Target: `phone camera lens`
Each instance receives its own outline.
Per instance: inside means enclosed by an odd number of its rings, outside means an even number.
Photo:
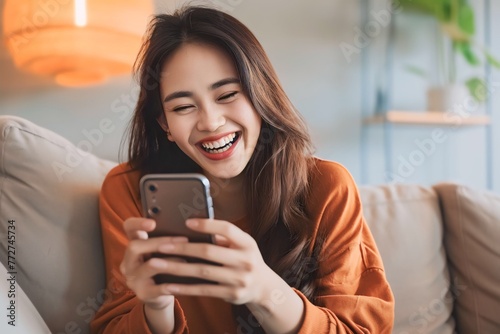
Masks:
[[[150,215],[153,216],[157,215],[160,211],[161,210],[157,207],[155,206],[149,209],[149,211]]]
[[[150,184],[148,187],[148,189],[152,192],[156,192],[157,190],[157,186],[154,184]]]

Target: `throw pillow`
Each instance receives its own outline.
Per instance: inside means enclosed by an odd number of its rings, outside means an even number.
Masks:
[[[435,190],[439,193],[443,209],[446,232],[445,237],[445,244],[451,265],[453,289],[456,299],[455,311],[457,322],[457,327],[460,333],[500,333],[500,195],[488,191],[475,189],[463,185],[444,183],[435,186]]]
[[[452,316],[453,302],[449,288],[450,284],[446,257],[443,244],[443,229],[438,199],[436,194],[431,188],[416,185],[396,184],[392,185],[368,186],[359,187],[365,218],[375,239],[383,260],[386,274],[395,297],[395,318],[393,334],[431,333],[452,334],[455,328]]]

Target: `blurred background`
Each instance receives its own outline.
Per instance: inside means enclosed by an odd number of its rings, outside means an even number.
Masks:
[[[442,181],[456,181],[479,187],[500,190],[500,73],[494,60],[500,59],[500,40],[493,33],[500,30],[500,21],[492,19],[500,16],[500,2],[481,0],[457,1],[463,5],[456,13],[446,6],[443,14],[437,6],[440,1],[423,2],[422,8],[414,8],[410,1],[366,0],[316,0],[310,1],[288,0],[212,0],[193,2],[213,5],[235,16],[251,29],[266,49],[290,98],[307,122],[314,141],[317,156],[345,164],[359,184],[376,184],[394,182],[432,184]],[[35,10],[32,14],[17,14],[15,9],[6,14],[8,0],[0,0],[2,10],[3,42],[0,46],[0,114],[17,115],[54,131],[77,145],[92,142],[84,148],[100,157],[122,162],[126,157],[119,155],[119,148],[137,98],[137,85],[130,74],[115,75],[100,83],[82,86],[62,85],[51,77],[32,74],[16,66],[7,45],[14,29],[24,29],[29,38],[33,33],[30,28],[49,25],[54,12],[75,6],[72,0],[52,0],[28,1]],[[448,83],[451,75],[454,83],[483,91],[483,97],[461,97],[462,111],[441,110],[441,120],[426,122],[428,112],[427,91],[431,87]],[[171,11],[185,1],[155,0],[152,9],[156,14]],[[397,110],[396,116],[417,114],[417,121],[389,122],[386,111]],[[109,1],[117,13],[126,1]],[[105,40],[92,48],[97,51],[106,44]],[[458,25],[449,24],[450,18],[442,15],[451,15]],[[111,21],[115,14],[109,14],[103,21]],[[18,9],[24,1],[12,1]],[[92,14],[89,0],[89,23]]]

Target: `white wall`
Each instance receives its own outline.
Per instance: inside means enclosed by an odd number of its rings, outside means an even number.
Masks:
[[[379,34],[370,39],[368,48],[370,72],[363,78],[360,53],[347,57],[341,50],[342,43],[355,44],[358,29],[365,29],[360,21],[360,1],[326,0],[305,1],[293,0],[211,0],[221,5],[251,28],[265,47],[291,99],[307,121],[319,156],[341,162],[351,171],[357,181],[361,183],[361,122],[363,106],[371,109],[374,102],[375,86],[381,77],[381,54],[386,28],[382,28]],[[101,86],[76,89],[58,87],[49,81],[18,72],[12,65],[4,48],[0,48],[0,114],[18,115],[55,131],[77,144],[88,138],[105,118],[112,122],[113,130],[99,138],[94,136],[93,153],[117,161],[119,144],[133,106],[137,91],[134,82],[128,77],[117,78]],[[466,129],[455,133],[404,181],[430,184],[448,178],[484,187],[484,131],[480,129]],[[402,108],[423,109],[425,81],[409,75],[403,68],[406,63],[425,64],[432,60],[432,44],[422,48],[433,28],[417,19],[397,16],[402,23],[398,29],[398,45],[394,64],[395,78],[393,105]],[[369,129],[369,163],[368,183],[385,183],[380,126]],[[394,130],[394,157],[409,155],[415,148],[414,139],[425,139],[433,128],[403,128]],[[493,94],[496,118],[493,131],[498,133],[500,122],[498,91]],[[156,0],[157,11],[165,11],[181,1],[166,1]],[[369,1],[376,13],[388,8],[385,0]],[[500,190],[500,172],[495,173],[495,189]],[[496,1],[491,15],[500,14],[500,4]],[[494,51],[500,56],[500,41],[495,41]],[[495,165],[500,171],[500,155],[495,153]],[[500,138],[495,136],[496,152],[500,147]],[[492,31],[498,31],[500,23],[495,21]],[[479,8],[482,0],[474,0]],[[498,71],[494,77],[500,82]]]
[[[411,182],[431,184],[442,181],[455,181],[482,187],[487,186],[486,127],[464,127],[458,128],[439,126],[418,127],[414,126],[393,126],[391,145],[393,151],[391,167],[392,176],[404,182]],[[436,40],[437,32],[435,22],[431,19],[426,19],[419,15],[403,13],[396,14],[396,30],[394,50],[394,60],[392,64],[393,78],[390,103],[392,108],[398,110],[424,110],[426,105],[426,86],[438,84]],[[500,157],[499,152],[500,138],[496,134],[500,125],[500,103],[499,99],[500,77],[499,71],[495,69],[492,73],[492,83],[499,88],[493,90],[490,97],[493,105],[493,189],[500,190]],[[369,138],[368,151],[370,159],[369,182],[383,182],[387,171],[382,158],[383,128],[379,126],[369,128]],[[379,57],[383,49],[384,37],[375,37],[369,51],[370,57],[369,64],[371,81],[369,86],[373,92],[380,79],[386,77],[383,70],[377,71],[381,66]],[[491,16],[492,51],[499,59],[500,55],[500,44],[493,32],[498,30],[500,23],[494,19],[500,12],[500,3],[491,0],[491,11],[487,14]],[[483,0],[474,0],[473,4],[476,12],[477,39],[480,45],[484,43],[484,15]],[[484,66],[472,68],[459,59],[458,67],[458,80],[463,81],[474,75],[484,75]],[[434,131],[442,131],[443,142],[429,144],[430,151],[426,152],[416,142],[429,143]],[[412,74],[405,68],[409,65],[415,65],[429,71],[429,77],[425,79]],[[420,164],[412,164],[410,158],[421,151],[425,157]],[[484,106],[479,106],[471,113],[484,113]],[[383,0],[374,2],[380,7]],[[399,174],[398,169],[407,171]]]

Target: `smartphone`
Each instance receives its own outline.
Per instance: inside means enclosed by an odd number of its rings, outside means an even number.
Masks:
[[[214,236],[194,231],[188,228],[184,222],[189,218],[214,218],[214,213],[210,191],[210,182],[204,175],[195,173],[183,173],[181,174],[148,174],[143,176],[140,181],[140,190],[143,212],[143,216],[156,220],[156,229],[149,233],[149,237],[168,236],[186,236],[190,242],[215,243]],[[159,274],[154,277],[156,284],[165,283],[197,284],[202,283],[214,284],[216,282],[190,277],[184,277],[166,274]],[[193,257],[183,257],[179,259],[188,262],[198,262],[217,265],[217,263]],[[168,255],[155,253],[154,257],[168,257]]]

